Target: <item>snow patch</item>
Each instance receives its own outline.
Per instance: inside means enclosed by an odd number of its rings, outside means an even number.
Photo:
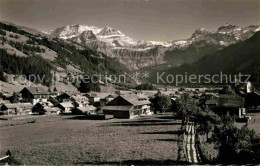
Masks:
[[[154,41],[148,41],[153,45],[160,45],[166,47],[170,47],[172,44],[168,42]]]
[[[260,27],[258,27],[257,30],[256,28],[254,32],[260,31]]]

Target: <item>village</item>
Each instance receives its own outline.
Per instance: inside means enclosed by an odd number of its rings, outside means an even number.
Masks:
[[[251,118],[245,115],[247,111],[260,111],[260,99],[259,101],[260,96],[259,92],[252,90],[251,84],[250,82],[237,93],[240,95],[229,93],[228,88],[224,87],[222,91],[227,91],[222,93],[220,88],[175,88],[170,89],[165,88],[161,88],[157,90],[138,90],[134,89],[126,90],[119,90],[112,93],[92,92],[88,93],[70,92],[50,92],[42,87],[24,87],[19,93],[9,94],[1,93],[0,100],[1,115],[4,117],[7,116],[32,115],[64,115],[68,114],[75,115],[97,115],[104,116],[104,118],[117,118],[130,119],[142,115],[152,115],[154,111],[152,100],[159,92],[163,95],[168,96],[171,100],[172,105],[174,105],[176,100],[184,93],[188,93],[199,106],[206,106],[210,109],[215,111],[219,114],[224,114],[228,111],[232,114],[236,115],[240,118]],[[172,109],[171,112],[175,112]]]
[[[204,126],[201,133],[198,135],[201,125],[195,119],[209,116],[214,126],[216,120],[215,113],[221,117],[230,116],[235,117],[235,125],[241,128],[245,123],[258,133],[260,132],[255,126],[259,125],[260,99],[260,94],[253,87],[249,81],[241,87],[241,85],[236,88],[230,85],[219,87],[210,88],[168,87],[160,87],[155,90],[142,90],[136,89],[122,90],[118,90],[113,93],[103,92],[75,93],[77,92],[51,92],[41,87],[25,87],[18,93],[9,94],[2,93],[0,101],[1,115],[0,127],[4,130],[11,127],[20,132],[19,126],[27,130],[35,125],[38,128],[44,124],[47,130],[47,122],[60,124],[65,128],[74,132],[78,130],[79,126],[74,124],[72,130],[67,128],[66,119],[70,119],[76,123],[80,120],[80,125],[87,126],[89,132],[93,132],[98,131],[96,127],[90,127],[102,124],[107,127],[115,129],[113,126],[118,125],[123,128],[117,131],[122,133],[125,125],[129,126],[132,133],[134,138],[134,132],[141,130],[136,128],[140,125],[147,126],[153,126],[148,133],[154,131],[154,127],[157,126],[158,134],[166,132],[165,129],[171,128],[172,132],[186,131],[176,139],[180,140],[180,144],[177,142],[173,144],[171,142],[162,146],[162,151],[170,145],[174,147],[174,154],[179,156],[177,161],[173,161],[165,164],[188,163],[202,163],[202,161],[213,162],[203,155],[203,145],[207,144],[210,139],[209,135],[213,135],[213,129],[215,128],[210,125],[209,133],[205,132],[208,128]],[[3,139],[7,144],[4,149],[15,153],[17,159],[31,163],[30,157],[22,158],[19,155],[25,156],[30,154],[28,151],[20,152],[10,147],[9,143],[13,144],[14,141],[7,143],[4,136]],[[54,134],[59,136],[59,132],[52,128],[45,131],[43,135]],[[191,102],[196,105],[180,110],[180,102],[186,101],[182,104],[186,105]],[[211,110],[205,116],[202,112],[196,109]],[[107,136],[97,136],[101,133],[93,135],[103,139],[108,140]],[[63,164],[62,160],[58,159],[54,164]],[[185,109],[189,109],[185,114],[179,113]],[[35,136],[31,135],[27,139],[34,139]],[[116,139],[121,138],[113,135],[111,138]],[[197,139],[201,140],[199,144],[195,142]],[[57,130],[65,130],[57,126]],[[185,95],[190,99],[185,101]],[[93,162],[97,159],[90,159],[88,160]],[[142,131],[148,130],[143,127]],[[131,139],[129,134],[126,138]],[[208,158],[215,158],[209,155]],[[183,119],[181,123],[178,119]],[[46,152],[42,157],[46,157]],[[84,137],[88,139],[89,135]],[[193,143],[189,144],[190,140]],[[172,123],[176,125],[169,125]],[[31,162],[34,164],[38,162]],[[204,132],[207,136],[203,135]]]

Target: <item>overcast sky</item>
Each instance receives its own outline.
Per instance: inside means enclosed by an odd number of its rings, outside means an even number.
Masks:
[[[213,30],[226,23],[234,24],[243,27],[260,24],[260,0],[184,0],[0,0],[0,19],[3,20],[30,27],[43,31],[48,31],[64,25],[77,24],[83,24],[92,25],[100,27],[109,26],[119,30],[125,34],[136,39],[145,40],[151,40],[164,41],[182,39],[190,37],[194,30],[202,27],[211,30]]]

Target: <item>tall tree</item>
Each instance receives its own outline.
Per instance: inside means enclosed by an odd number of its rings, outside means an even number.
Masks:
[[[193,100],[188,93],[184,93],[184,95],[183,93],[179,99],[177,99],[176,104],[176,113],[177,117],[179,117],[182,121],[183,124],[187,122],[188,122],[188,121],[190,117],[193,113],[193,111],[197,110],[199,108],[196,105],[196,104]]]
[[[160,112],[165,112],[169,110],[170,109],[172,105],[171,100],[169,96],[163,95],[159,93],[157,93],[153,99],[151,99],[152,105],[153,103],[154,111],[156,114],[158,110]],[[161,91],[157,91],[159,92]]]

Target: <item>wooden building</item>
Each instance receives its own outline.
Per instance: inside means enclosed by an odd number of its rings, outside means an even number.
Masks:
[[[106,115],[113,115],[115,119],[116,118],[127,118],[125,119],[133,118],[140,115],[148,114],[152,113],[150,111],[150,104],[151,104],[149,100],[144,100],[144,98],[138,99],[138,95],[120,95],[113,100],[108,103],[104,108],[103,106],[103,113]]]
[[[12,104],[3,104],[1,107],[1,111],[6,115],[19,115],[30,114],[32,113],[32,109],[33,105],[30,103],[14,103]]]
[[[97,108],[91,105],[87,105],[89,106],[81,107],[77,107],[73,109],[72,110],[72,114],[81,115],[83,114],[88,115],[95,115],[96,113]]]
[[[233,115],[239,115],[239,110],[242,108],[244,108],[245,99],[242,97],[236,95],[228,94],[218,94],[214,97],[213,95],[209,100],[206,100],[205,105],[215,112],[220,115],[224,115],[228,112]]]
[[[61,110],[60,113],[71,113],[71,111],[74,107],[74,105],[70,102],[65,102],[58,104],[58,106]]]
[[[22,96],[22,102],[29,102],[34,105],[39,102],[47,102],[47,100],[49,96],[49,95],[48,91],[41,87],[26,87],[20,91],[20,93]]]

